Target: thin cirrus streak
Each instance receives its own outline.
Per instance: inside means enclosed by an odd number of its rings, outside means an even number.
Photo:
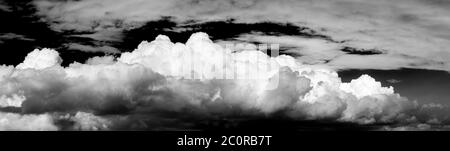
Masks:
[[[419,108],[417,103],[395,93],[393,87],[382,87],[380,83],[368,75],[364,75],[347,83],[342,82],[334,70],[310,68],[299,63],[292,57],[284,55],[270,57],[260,51],[246,51],[234,52],[212,42],[205,33],[194,33],[185,44],[172,43],[168,37],[160,35],[152,42],[142,42],[135,51],[122,53],[117,59],[111,56],[90,58],[85,64],[75,62],[67,67],[62,67],[58,52],[51,49],[35,50],[27,55],[23,62],[15,67],[3,65],[0,69],[0,104],[2,108],[12,107],[20,108],[20,113],[0,112],[0,130],[98,130],[119,129],[128,119],[150,116],[154,119],[160,119],[161,113],[181,113],[188,118],[201,118],[224,117],[235,114],[242,115],[264,116],[274,114],[279,114],[293,120],[319,120],[323,119],[361,124],[396,123],[407,125],[414,123],[419,124],[428,120],[414,116]],[[267,72],[259,72],[263,78],[251,79],[230,79],[210,78],[212,73],[193,68],[190,73],[208,76],[200,76],[196,79],[186,77],[180,69],[193,62],[203,65],[209,69],[218,64],[227,65],[236,65],[236,73],[243,67],[248,66],[256,68],[261,64],[271,66]],[[266,59],[255,61],[253,56],[259,56]],[[223,72],[224,68],[214,68],[216,72]],[[27,123],[28,127],[13,126]],[[141,127],[153,127],[149,124],[142,124]],[[273,82],[277,82],[276,87],[271,87]],[[71,124],[60,124],[68,120]],[[222,59],[224,54],[229,59]]]

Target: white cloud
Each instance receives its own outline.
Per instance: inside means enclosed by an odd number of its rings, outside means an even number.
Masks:
[[[62,59],[60,57],[58,52],[54,50],[50,49],[46,49],[38,50],[40,49],[35,49],[27,55],[23,63],[20,64],[15,68],[20,69],[42,69],[58,65],[62,62]]]
[[[366,96],[377,95],[389,94],[393,94],[395,92],[394,91],[393,87],[386,88],[381,86],[381,83],[376,81],[371,77],[367,75],[363,75],[357,79],[352,80],[350,83],[344,83],[340,85],[340,89],[348,93],[352,93],[354,95],[359,99],[360,99]]]
[[[25,58],[24,62],[15,68],[6,66],[0,67],[0,85],[6,89],[0,89],[0,95],[12,96],[17,94],[27,98],[21,105],[22,110],[25,114],[32,113],[59,112],[86,112],[104,115],[117,114],[121,111],[144,112],[168,111],[181,113],[187,109],[193,112],[212,113],[219,115],[225,115],[232,114],[234,110],[262,115],[280,112],[294,119],[328,119],[365,124],[381,122],[401,122],[413,116],[408,112],[417,108],[417,104],[395,93],[392,88],[386,88],[369,76],[365,75],[348,83],[343,83],[335,71],[324,69],[317,69],[304,66],[291,57],[283,55],[276,57],[270,57],[259,51],[245,51],[233,53],[233,51],[212,42],[205,33],[197,33],[192,35],[186,44],[172,43],[168,37],[160,35],[153,42],[142,42],[134,52],[123,53],[116,61],[110,57],[99,57],[91,59],[87,64],[74,63],[67,67],[61,67],[58,54],[55,50],[46,49],[33,51]],[[114,126],[114,122],[91,114],[80,113],[68,118],[76,122],[74,129],[93,130],[103,130]],[[260,78],[240,79],[236,77],[227,79],[213,78],[216,73],[235,75],[249,75],[248,69],[259,69]],[[200,65],[205,68],[185,68],[191,65]],[[192,79],[191,70],[198,79]]]

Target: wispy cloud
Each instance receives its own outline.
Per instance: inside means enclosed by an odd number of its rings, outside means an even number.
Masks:
[[[386,55],[374,56],[359,56],[355,55],[343,56],[344,59],[353,58],[357,60],[363,60],[368,57],[377,63],[384,63],[380,66],[365,66],[371,68],[379,69],[405,67],[422,68],[444,70],[450,70],[449,52],[450,36],[450,12],[448,8],[448,2],[436,0],[431,1],[421,0],[398,0],[394,1],[386,0],[374,1],[352,0],[340,0],[336,1],[322,0],[315,1],[307,0],[283,0],[279,1],[261,0],[246,0],[242,1],[228,0],[224,1],[214,0],[163,0],[157,0],[143,1],[137,0],[121,1],[117,0],[65,1],[57,1],[37,0],[33,2],[37,6],[40,15],[53,22],[52,27],[56,30],[63,30],[86,31],[101,33],[105,30],[123,30],[137,28],[149,21],[158,19],[162,16],[174,16],[176,21],[180,22],[194,20],[200,21],[223,20],[230,18],[235,18],[237,22],[259,22],[263,21],[284,22],[289,22],[299,26],[308,26],[339,41],[345,41],[345,45],[363,50],[385,50]],[[338,60],[332,66],[359,68],[350,61],[347,65]],[[99,35],[95,36],[98,39],[104,39],[108,37]]]
[[[68,43],[70,44],[66,44],[67,49],[70,50],[75,50],[87,52],[103,52],[109,54],[120,53],[120,51],[116,48],[109,46],[101,46],[97,47],[89,45],[84,45],[76,43]]]
[[[4,11],[7,12],[11,11],[11,8],[6,4],[2,1],[1,3],[0,1],[0,11]]]
[[[34,39],[30,38],[28,38],[24,35],[22,35],[14,33],[0,33],[0,41],[9,40],[17,40],[30,41],[34,41]]]

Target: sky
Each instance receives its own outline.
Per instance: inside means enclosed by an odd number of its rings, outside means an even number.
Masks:
[[[398,130],[445,129],[450,96],[447,92],[450,88],[450,0],[381,0],[377,1],[361,0],[147,0],[68,0],[64,1],[44,0],[15,1],[7,0],[0,2],[0,16],[7,22],[0,24],[0,50],[5,54],[0,56],[3,77],[0,81],[5,84],[0,92],[3,118],[13,122],[9,124],[0,124],[0,129],[14,129],[15,124],[35,120],[36,126],[46,130],[77,129],[161,129],[196,128],[200,124],[187,122],[192,116],[180,117],[179,113],[208,114],[200,117],[214,121],[219,117],[235,116],[234,112],[243,113],[244,117],[260,119],[259,112],[263,115],[280,116],[300,120],[301,125],[306,119],[321,123],[328,120],[354,124],[348,127],[366,128],[379,123],[396,123],[377,129]],[[223,51],[215,45],[224,45],[229,43],[262,44],[279,44],[281,55],[290,56],[273,58],[281,71],[283,65],[290,69],[282,79],[298,81],[296,86],[286,85],[286,90],[296,87],[294,92],[273,91],[260,93],[259,84],[250,86],[257,97],[227,95],[226,90],[240,86],[211,82],[192,83],[173,79],[175,68],[183,64],[174,54],[186,55],[179,51],[191,46],[194,54],[201,49],[205,65],[215,64],[216,51]],[[167,91],[144,92],[135,82],[141,80],[150,85],[164,81],[173,84],[163,85]],[[206,100],[215,100],[219,98],[233,109],[221,109],[223,114],[209,112],[218,104],[200,103]],[[100,92],[101,97],[79,90],[85,86],[76,85],[80,80]],[[130,87],[120,88],[112,81],[121,82]],[[249,55],[245,52],[239,52],[235,59]],[[261,98],[281,101],[261,103]],[[358,105],[351,103],[353,99],[366,101]],[[183,121],[186,126],[174,125],[174,121]],[[203,89],[213,99],[200,95]],[[186,97],[199,101],[186,103]],[[199,92],[189,92],[188,88],[196,88]],[[69,93],[73,93],[78,99],[70,99]],[[231,117],[230,124],[240,120]],[[48,81],[47,77],[55,77],[56,81]],[[172,103],[157,100],[178,100]],[[397,107],[386,107],[393,102]],[[371,113],[360,113],[366,108]],[[291,71],[296,74],[296,78],[291,77]],[[318,84],[321,79],[327,85]],[[209,93],[208,89],[220,89]],[[77,124],[65,124],[67,120]],[[111,83],[102,85],[102,80]],[[162,122],[148,122],[154,119]],[[49,94],[41,96],[35,93]],[[167,109],[167,105],[176,107]],[[115,77],[106,76],[120,74]]]
[[[91,1],[68,1],[64,2],[46,1],[35,1],[38,10],[38,14],[43,16],[48,22],[55,22],[50,25],[53,30],[62,31],[71,31],[80,32],[82,37],[88,37],[99,40],[110,41],[119,40],[122,35],[110,36],[111,33],[141,26],[148,21],[156,20],[164,16],[173,16],[176,23],[193,22],[205,22],[232,18],[241,23],[274,22],[289,23],[299,26],[306,26],[324,35],[330,36],[334,41],[323,41],[318,40],[316,45],[320,45],[326,49],[340,49],[333,45],[325,47],[323,43],[336,43],[337,47],[351,46],[360,49],[370,50],[374,49],[385,52],[383,54],[374,56],[365,56],[345,55],[333,51],[323,55],[314,56],[306,54],[311,64],[321,60],[334,59],[327,64],[335,68],[361,68],[394,69],[404,67],[449,70],[448,58],[450,54],[447,48],[450,37],[448,31],[450,22],[448,6],[450,2],[439,0],[407,0],[393,1],[385,0],[374,2],[359,0],[340,0],[336,1],[322,0],[317,1],[305,0],[282,0],[276,1],[260,0],[228,1],[206,0],[179,1],[175,0],[163,1],[143,1],[137,0],[125,1],[93,0]],[[295,38],[288,35],[278,36],[274,38],[254,33],[242,33],[233,39],[258,42],[273,42],[282,43],[289,46],[297,44]],[[296,47],[297,53],[303,54],[302,46],[307,48],[312,46],[302,45]],[[364,60],[371,60],[378,63],[368,63]],[[354,60],[349,63],[348,59]]]

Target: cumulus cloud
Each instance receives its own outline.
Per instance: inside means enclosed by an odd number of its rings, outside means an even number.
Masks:
[[[35,49],[27,55],[23,63],[20,64],[15,68],[20,69],[42,69],[58,65],[62,62],[62,60],[59,55],[59,53],[54,50],[48,49],[38,50],[40,49]]]
[[[8,114],[0,114],[0,118],[6,118],[5,122],[0,122],[0,127],[10,128],[19,123],[34,120],[37,126],[32,130],[55,130],[62,125],[57,121],[71,121],[70,130],[102,130],[120,128],[126,120],[144,116],[148,118],[161,120],[161,116],[177,113],[184,115],[177,118],[208,118],[213,115],[221,117],[238,113],[263,116],[277,113],[294,120],[314,119],[312,120],[331,119],[337,122],[350,122],[362,124],[385,123],[401,123],[415,116],[410,111],[417,109],[418,105],[395,93],[393,87],[382,87],[380,83],[368,75],[364,75],[348,83],[342,82],[335,70],[312,68],[303,65],[294,58],[286,55],[270,56],[261,51],[254,50],[236,52],[229,48],[220,46],[211,41],[206,33],[194,33],[185,44],[171,42],[169,37],[161,35],[151,42],[142,42],[135,51],[123,53],[117,59],[111,56],[90,58],[86,64],[74,63],[65,68],[60,65],[61,61],[57,51],[50,49],[35,50],[26,57],[23,63],[16,66],[0,66],[0,93],[2,106],[20,107],[24,115]],[[147,128],[154,125],[140,124]],[[47,113],[53,113],[50,117]]]

